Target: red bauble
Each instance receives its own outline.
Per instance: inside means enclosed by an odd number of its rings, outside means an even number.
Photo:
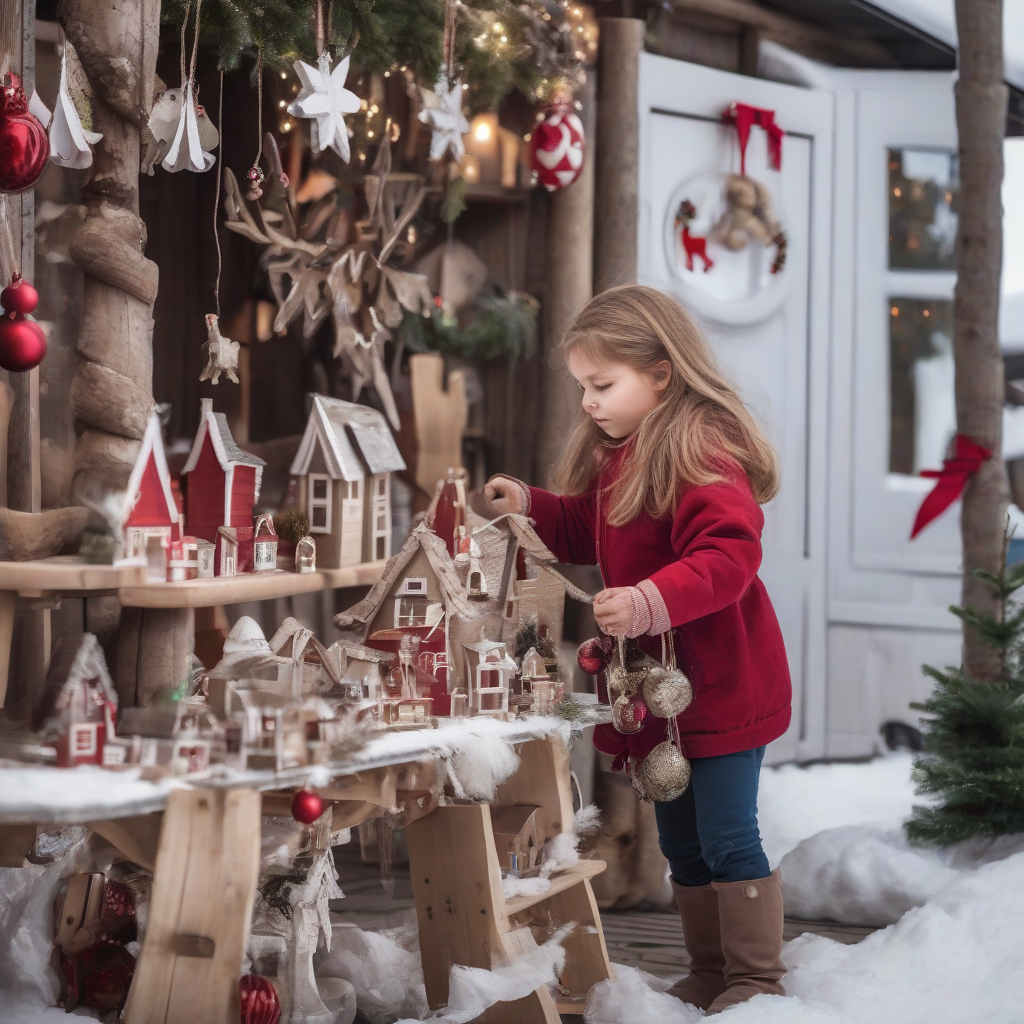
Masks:
[[[240,1001],[240,1024],[278,1024],[281,1014],[280,1000],[273,984],[264,976],[251,974],[241,977],[239,981]]]
[[[49,154],[49,143],[45,127],[29,110],[27,100],[19,78],[15,73],[9,73],[4,79],[0,110],[0,192],[16,193],[28,190],[34,186],[44,171]]]
[[[326,806],[324,800],[317,794],[307,790],[299,790],[294,793],[291,805],[291,811],[294,818],[304,824],[311,824],[323,814]]]
[[[25,372],[39,365],[45,356],[47,349],[46,335],[36,322],[26,319],[21,314],[7,314],[0,317],[0,367],[11,372]]]
[[[25,315],[33,313],[37,309],[39,298],[37,290],[28,282],[22,279],[20,274],[14,273],[11,284],[0,292],[0,305],[5,313],[17,313]]]
[[[533,130],[530,145],[531,166],[546,189],[552,191],[567,187],[577,180],[582,170],[584,155],[584,133],[581,121],[567,100],[559,100],[546,110],[542,119]]]
[[[606,667],[611,659],[612,645],[610,638],[606,637],[593,637],[580,644],[577,651],[577,662],[582,671],[589,674],[596,675]]]

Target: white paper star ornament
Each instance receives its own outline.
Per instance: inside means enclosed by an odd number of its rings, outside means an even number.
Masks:
[[[319,57],[317,69],[299,60],[293,65],[303,87],[299,95],[287,109],[294,116],[315,120],[315,129],[311,131],[312,148],[315,154],[329,147],[334,149],[346,163],[350,160],[349,133],[343,116],[360,110],[361,102],[357,95],[344,87],[349,68],[350,57],[345,57],[332,71],[329,56],[325,53]]]
[[[446,75],[442,72],[439,76],[433,92],[421,88],[424,109],[419,112],[419,120],[433,129],[429,156],[432,161],[440,161],[449,150],[457,162],[465,154],[463,136],[471,130],[463,111],[463,89],[460,79],[455,79],[450,86]]]

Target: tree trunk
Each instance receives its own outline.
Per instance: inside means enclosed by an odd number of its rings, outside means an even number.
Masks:
[[[959,44],[959,76],[956,92],[961,187],[959,222],[956,246],[957,278],[954,305],[955,392],[958,432],[993,450],[994,454],[971,480],[963,497],[961,520],[963,551],[963,604],[982,612],[997,613],[997,603],[989,588],[973,576],[976,569],[999,572],[1009,488],[1001,453],[1004,371],[998,335],[1002,233],[1001,187],[1003,172],[1003,145],[1009,91],[1003,81],[1002,0],[955,0]],[[969,675],[983,679],[997,678],[1002,670],[998,651],[972,629],[964,627],[964,669]]]
[[[72,258],[83,274],[82,324],[77,346],[84,359],[71,384],[70,403],[81,433],[74,455],[73,494],[78,501],[94,501],[125,490],[152,407],[152,311],[158,285],[158,267],[144,256],[147,234],[139,213],[138,182],[142,131],[149,119],[159,40],[160,0],[138,0],[130,4],[113,4],[106,0],[61,0],[57,14],[68,40],[75,47],[92,89],[93,128],[104,136],[96,146],[89,180],[81,192],[87,214],[69,246]],[[146,704],[158,690],[178,685],[191,665],[191,616],[187,609],[147,615],[137,608],[122,613],[115,673],[118,691],[129,703]]]

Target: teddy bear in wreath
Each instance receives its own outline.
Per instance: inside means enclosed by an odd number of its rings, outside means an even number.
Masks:
[[[723,188],[725,210],[709,236],[731,251],[740,251],[753,241],[767,246],[776,245],[777,251],[771,269],[772,274],[778,273],[785,264],[787,243],[785,234],[775,215],[771,194],[764,184],[744,174],[731,174],[726,178]]]

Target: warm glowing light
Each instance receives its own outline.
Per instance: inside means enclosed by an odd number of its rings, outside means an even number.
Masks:
[[[473,137],[480,142],[486,142],[490,140],[491,136],[491,128],[488,122],[483,120],[479,120],[473,130]]]
[[[281,108],[282,109],[286,107],[286,101],[284,100],[280,100],[278,104],[279,108]]]
[[[283,80],[286,80],[288,76],[287,77],[287,72],[282,71],[280,74],[280,78]]]
[[[368,138],[372,138],[374,137],[374,133],[371,129],[367,131],[367,136]]]
[[[495,34],[499,34],[503,32],[503,25],[499,22],[495,22],[493,26],[492,25],[492,30]]]
[[[292,123],[289,121],[285,121],[281,126],[283,132],[289,132],[292,128]]]
[[[922,315],[926,318],[930,316],[930,312],[928,309],[924,309]]]
[[[507,36],[503,35],[501,37],[501,42],[503,43],[507,42]]]
[[[470,88],[469,87],[468,83],[464,83],[461,88],[465,91],[466,91]]]
[[[891,315],[896,318],[899,314],[899,306],[891,306]]]
[[[524,142],[529,142],[531,139],[531,133],[527,133],[524,137]]]
[[[389,71],[385,71],[384,73],[384,77],[387,78],[389,78],[391,74],[391,72]]]
[[[367,99],[362,99],[360,105],[362,111],[366,111],[369,106]]]
[[[893,191],[894,191],[894,196],[899,197],[901,197],[902,193],[901,189],[899,187],[895,187]]]
[[[371,112],[375,114],[378,113],[379,109],[378,105],[374,103],[370,107]]]

